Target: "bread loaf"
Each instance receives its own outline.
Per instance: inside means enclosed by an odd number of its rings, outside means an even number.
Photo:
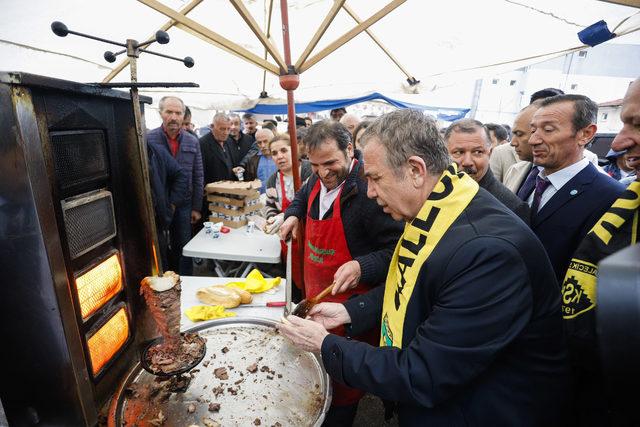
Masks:
[[[240,304],[241,300],[240,294],[231,289],[223,286],[211,286],[199,289],[196,293],[196,297],[203,303],[213,305],[220,305],[226,308],[232,308],[236,307]]]
[[[240,296],[241,300],[241,304],[247,304],[251,303],[253,299],[252,295],[248,291],[230,286],[229,286],[225,288],[230,289],[235,292]]]

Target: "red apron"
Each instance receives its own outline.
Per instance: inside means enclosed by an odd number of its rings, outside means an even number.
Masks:
[[[312,298],[333,282],[335,273],[340,266],[353,259],[348,248],[341,216],[340,198],[342,189],[333,203],[333,213],[332,218],[314,220],[309,214],[312,205],[320,190],[320,179],[315,185],[309,197],[305,231],[304,270],[304,276],[305,294],[307,298]],[[332,380],[333,390],[333,405],[340,406],[356,404],[365,393]],[[356,288],[335,296],[329,295],[324,300],[331,302],[343,302],[353,295],[367,292],[370,288],[362,283]],[[378,333],[376,332],[370,336],[353,338],[375,345],[378,340]],[[330,332],[344,337],[344,328],[340,327]]]
[[[297,240],[293,238],[292,243],[292,264],[291,271],[293,283],[301,290],[302,277],[301,271],[301,264],[297,255],[299,246]],[[279,171],[278,173],[280,182],[280,186],[282,198],[282,204],[281,211],[283,214],[292,202],[287,197],[284,179],[284,175]],[[287,256],[287,246],[285,242],[280,240],[282,259],[286,260]]]

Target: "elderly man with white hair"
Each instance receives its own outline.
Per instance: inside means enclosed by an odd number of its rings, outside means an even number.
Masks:
[[[359,117],[355,115],[350,113],[345,113],[340,120],[340,123],[344,125],[352,136],[354,136],[353,133],[360,122],[361,121]]]
[[[260,129],[255,132],[256,143],[259,150],[258,154],[251,158],[247,163],[244,173],[244,179],[247,180],[260,179],[262,185],[259,192],[262,194],[266,191],[266,183],[269,177],[277,171],[277,167],[271,156],[269,149],[269,142],[275,137],[272,131],[268,129]]]

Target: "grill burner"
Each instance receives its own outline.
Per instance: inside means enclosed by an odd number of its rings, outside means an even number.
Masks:
[[[62,202],[65,226],[71,258],[74,259],[112,238],[116,235],[116,230],[112,196],[108,191],[101,190]]]

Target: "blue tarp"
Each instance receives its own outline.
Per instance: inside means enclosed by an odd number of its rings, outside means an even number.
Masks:
[[[452,121],[460,119],[466,116],[470,109],[466,108],[444,108],[420,105],[398,101],[385,96],[379,93],[375,92],[368,95],[356,98],[331,100],[327,100],[299,103],[295,103],[296,113],[305,113],[330,110],[373,100],[383,100],[393,106],[400,108],[409,108],[422,110],[433,113],[439,120],[448,121]],[[250,109],[238,111],[264,115],[283,115],[287,114],[287,104],[258,104]]]

